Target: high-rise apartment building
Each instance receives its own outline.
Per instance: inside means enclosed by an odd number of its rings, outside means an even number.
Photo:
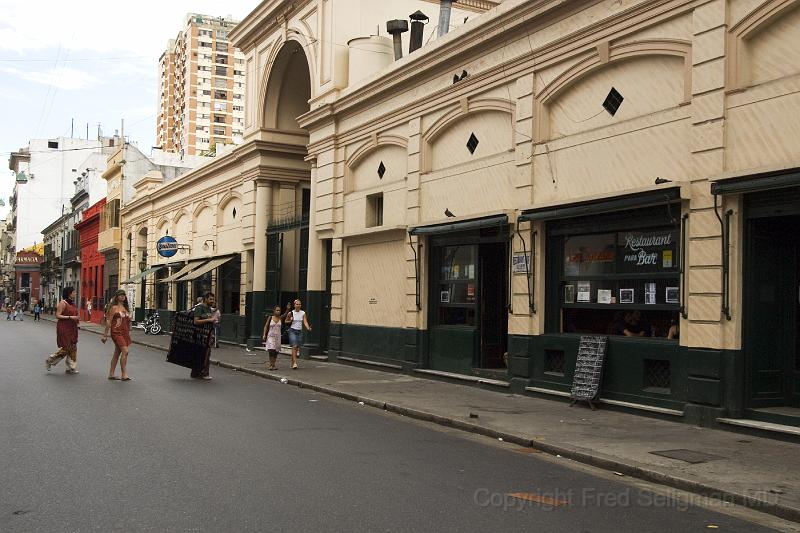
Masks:
[[[232,46],[228,39],[228,33],[238,22],[228,18],[189,13],[186,17],[184,29],[173,39],[169,41],[167,50],[161,55],[159,85],[160,106],[157,124],[157,145],[167,152],[175,152],[184,155],[198,155],[213,149],[215,145],[237,143],[242,138],[244,130],[244,104],[245,86],[244,55]]]

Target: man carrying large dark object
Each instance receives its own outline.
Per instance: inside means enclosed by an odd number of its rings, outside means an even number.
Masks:
[[[213,324],[214,320],[212,307],[216,306],[215,295],[208,291],[203,297],[203,301],[195,306],[194,311],[194,326],[201,326],[207,324]],[[210,343],[204,355],[202,368],[192,370],[191,377],[196,379],[211,380],[212,378],[209,374],[210,354],[211,348]]]

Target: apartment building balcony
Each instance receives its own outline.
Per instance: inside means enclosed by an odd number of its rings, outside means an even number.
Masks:
[[[119,249],[121,242],[121,227],[112,227],[98,233],[98,252],[103,253],[115,249]]]

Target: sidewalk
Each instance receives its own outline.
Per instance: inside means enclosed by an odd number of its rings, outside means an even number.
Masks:
[[[620,412],[602,410],[592,411],[582,405],[570,408],[566,402],[503,393],[400,374],[312,360],[300,360],[300,369],[291,371],[286,357],[279,356],[278,372],[265,371],[266,354],[262,349],[250,352],[239,346],[222,345],[212,351],[212,363],[273,380],[286,380],[287,384],[311,389],[407,416],[496,438],[626,475],[746,506],[791,520],[800,521],[800,445]],[[170,341],[169,335],[150,336],[134,329],[131,336],[135,343],[166,351]],[[652,453],[665,451],[677,452],[683,459],[670,458]],[[100,325],[83,323],[81,329],[101,333]],[[51,315],[42,320],[54,320]]]

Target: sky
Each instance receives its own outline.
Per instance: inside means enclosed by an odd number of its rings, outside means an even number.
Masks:
[[[10,152],[26,146],[30,138],[50,138],[71,135],[71,122],[74,118],[74,136],[85,138],[88,124],[90,138],[96,138],[99,123],[104,134],[111,135],[125,120],[125,135],[147,154],[155,143],[155,120],[158,110],[158,60],[168,43],[184,26],[184,16],[190,12],[219,16],[232,16],[239,21],[256,7],[261,0],[139,0],[129,3],[89,0],[70,2],[50,0],[0,0],[0,103],[4,112],[0,127],[0,198],[7,204],[0,208],[0,218],[8,213],[8,198],[13,192],[14,179],[7,162]]]

